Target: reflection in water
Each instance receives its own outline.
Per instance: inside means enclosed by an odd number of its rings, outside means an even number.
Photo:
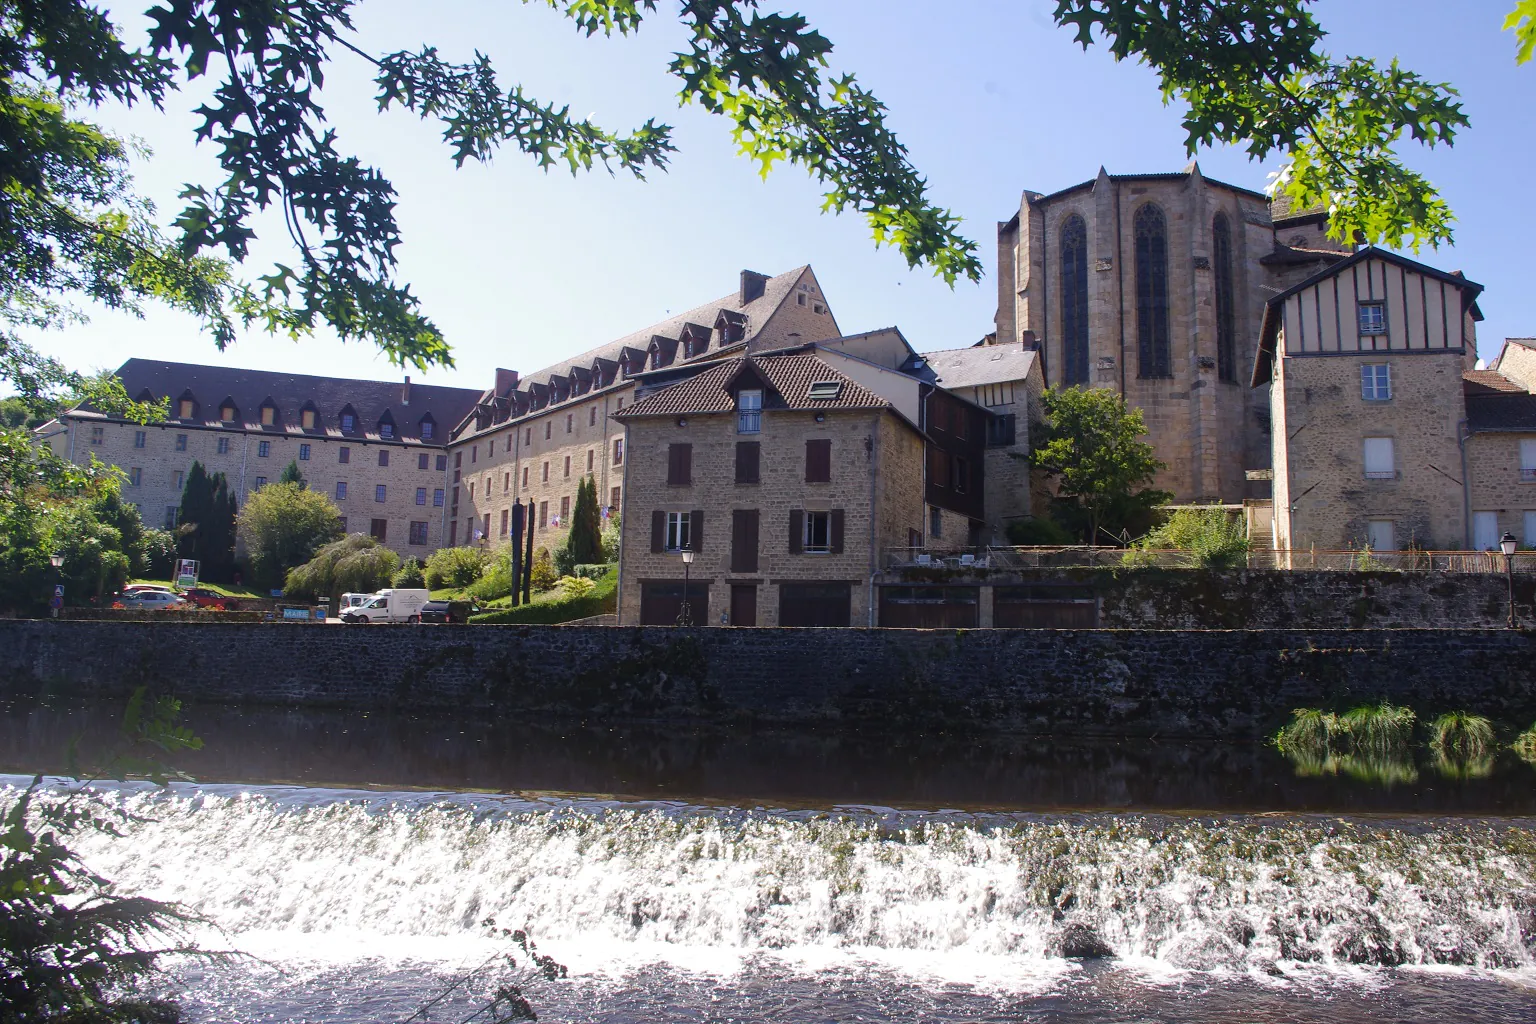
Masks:
[[[198,780],[406,789],[559,792],[788,805],[876,804],[894,806],[1060,810],[1105,809],[1502,814],[1536,814],[1533,769],[1506,753],[1489,761],[1439,763],[1430,757],[1335,755],[1289,761],[1270,745],[1162,743],[1146,739],[1084,742],[1047,737],[838,733],[791,730],[738,730],[429,717],[317,710],[200,706],[187,708],[184,720],[205,742],[204,750],[177,759]],[[62,772],[70,739],[80,735],[84,750],[107,745],[122,710],[117,704],[51,708],[16,704],[0,707],[0,771]]]

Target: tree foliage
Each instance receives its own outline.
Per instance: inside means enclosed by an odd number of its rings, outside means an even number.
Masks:
[[[201,578],[208,581],[227,582],[234,576],[237,505],[222,471],[208,474],[200,462],[195,461],[188,473],[179,510],[177,530],[179,557],[197,559],[200,563]]]
[[[600,514],[598,506],[595,479],[589,475],[579,482],[570,524],[570,531],[566,543],[573,564],[589,564],[603,561],[603,544]]]
[[[275,585],[281,584],[288,570],[309,561],[321,546],[339,537],[342,532],[339,512],[328,496],[287,482],[269,485],[249,495],[237,521],[245,540],[253,574],[261,583]]]
[[[1146,432],[1140,409],[1129,409],[1119,394],[1108,389],[1075,387],[1046,389],[1041,400],[1047,419],[1041,433],[1041,442],[1031,454],[1031,461],[1057,484],[1057,517],[1091,543],[1100,543],[1102,529],[1112,534],[1125,532],[1146,519],[1151,509],[1172,499],[1170,493],[1150,487],[1157,471],[1164,468],[1150,444],[1141,439]]]
[[[492,558],[491,553],[479,547],[445,547],[433,552],[426,560],[424,576],[428,587],[434,589],[468,587],[480,578]]]
[[[338,608],[341,593],[372,593],[391,585],[401,563],[398,555],[369,535],[352,534],[321,547],[310,561],[287,571],[284,585],[285,595],[313,599],[321,597],[330,598],[333,608]]]

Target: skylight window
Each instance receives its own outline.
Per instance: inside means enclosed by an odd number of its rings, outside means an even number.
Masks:
[[[835,400],[840,396],[843,385],[841,381],[818,381],[811,384],[808,397],[812,400]]]

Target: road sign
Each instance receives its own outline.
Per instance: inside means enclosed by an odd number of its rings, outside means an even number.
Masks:
[[[57,599],[61,599],[64,595],[64,586],[61,584],[56,584],[54,590],[54,597]]]
[[[61,596],[56,596],[50,599],[50,607],[56,610],[62,608],[63,600]]]

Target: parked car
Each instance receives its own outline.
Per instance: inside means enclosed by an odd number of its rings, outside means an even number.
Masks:
[[[423,605],[419,614],[420,621],[424,623],[467,623],[470,615],[479,613],[481,610],[475,601],[431,601]]]
[[[183,610],[193,606],[179,595],[163,590],[140,590],[125,593],[115,601],[126,609],[137,610]]]
[[[348,609],[360,607],[372,599],[375,595],[371,593],[356,593],[348,592],[340,595],[339,603],[335,612],[339,616]]]
[[[195,586],[184,588],[181,592],[182,597],[198,608],[209,608],[221,611],[237,609],[237,603],[234,599],[209,588]]]
[[[419,622],[421,609],[430,601],[430,593],[425,589],[385,589],[361,606],[344,609],[340,617],[346,623],[394,622]]]
[[[125,585],[122,589],[121,594],[125,596],[132,593],[154,591],[174,594],[176,591],[168,585],[143,583],[133,583]]]

